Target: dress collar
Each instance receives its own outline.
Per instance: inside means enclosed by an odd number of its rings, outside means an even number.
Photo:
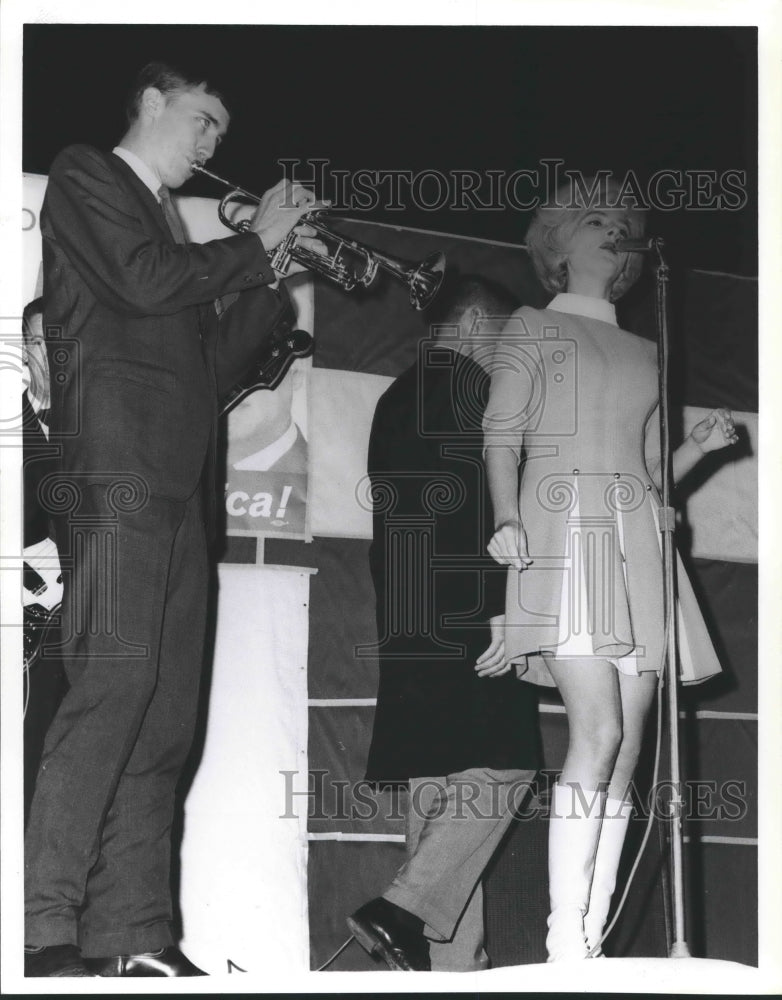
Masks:
[[[601,321],[612,325],[617,326],[615,306],[607,300],[574,293],[558,293],[546,308],[564,313],[583,316]]]
[[[133,171],[139,179],[151,192],[159,204],[160,201],[159,190],[161,186],[160,180],[155,175],[149,166],[140,158],[134,153],[118,145],[111,151],[124,161]]]

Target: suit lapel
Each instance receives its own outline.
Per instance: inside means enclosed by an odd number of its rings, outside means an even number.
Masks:
[[[113,153],[108,156],[109,166],[120,180],[134,192],[142,209],[142,213],[151,230],[163,237],[171,245],[177,245],[157,200],[148,188],[122,158]],[[197,317],[203,350],[208,369],[213,372],[217,340],[217,324],[213,322],[215,307],[213,303],[196,306]]]
[[[144,216],[150,227],[166,239],[166,242],[175,243],[158,201],[149,189],[138,177],[126,162],[112,152],[107,158],[110,167],[118,178],[134,192],[142,208]]]

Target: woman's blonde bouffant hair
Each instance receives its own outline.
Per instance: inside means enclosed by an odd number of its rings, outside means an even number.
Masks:
[[[582,181],[583,189],[569,183],[558,190],[552,202],[546,203],[538,208],[527,232],[526,243],[536,274],[546,290],[554,294],[565,291],[567,283],[567,256],[564,248],[578,223],[589,212],[597,209],[623,207],[616,199],[622,188],[613,178],[604,179],[588,199],[584,197],[584,189],[591,194],[595,178],[587,178]],[[610,298],[612,302],[622,297],[639,277],[643,263],[641,253],[629,253],[624,267],[611,288]],[[629,238],[637,238],[643,235],[645,224],[645,211],[634,207],[626,209]]]

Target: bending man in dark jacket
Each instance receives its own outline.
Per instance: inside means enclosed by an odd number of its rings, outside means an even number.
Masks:
[[[387,890],[347,920],[359,943],[393,969],[475,970],[485,968],[481,877],[538,767],[537,704],[505,660],[501,626],[504,622],[505,575],[489,568],[485,550],[494,525],[482,459],[481,423],[490,378],[482,366],[491,355],[492,342],[517,304],[499,287],[478,278],[463,278],[454,292],[436,304],[432,339],[421,344],[418,361],[389,387],[378,403],[371,431],[368,461],[375,507],[370,563],[377,596],[380,680],[367,778],[382,783],[409,782],[407,861]]]
[[[111,154],[83,145],[66,148],[52,164],[42,214],[45,325],[52,372],[51,439],[60,446],[59,470],[47,490],[65,576],[64,631],[59,648],[71,687],[48,733],[26,834],[26,975],[182,976],[203,974],[175,948],[171,930],[170,841],[176,783],[192,741],[202,665],[207,591],[207,512],[214,509],[214,446],[218,394],[228,389],[289,306],[267,254],[287,235],[313,200],[312,193],[283,181],[263,197],[248,232],[200,245],[189,242],[168,193],[192,176],[191,163],[210,159],[230,122],[222,97],[198,75],[186,75],[161,63],[143,68],[128,103],[129,129]]]

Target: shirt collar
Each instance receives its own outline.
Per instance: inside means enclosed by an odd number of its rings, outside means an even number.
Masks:
[[[233,464],[233,468],[238,471],[266,471],[291,449],[297,438],[299,428],[292,422],[288,428],[278,439],[259,451]]]
[[[555,311],[592,318],[612,325],[617,326],[615,306],[607,300],[596,298],[575,293],[565,293],[556,295],[547,308]]]
[[[160,202],[159,191],[161,183],[149,166],[134,153],[121,146],[117,146],[111,151],[124,161],[133,171],[139,179],[151,192],[157,201]]]

